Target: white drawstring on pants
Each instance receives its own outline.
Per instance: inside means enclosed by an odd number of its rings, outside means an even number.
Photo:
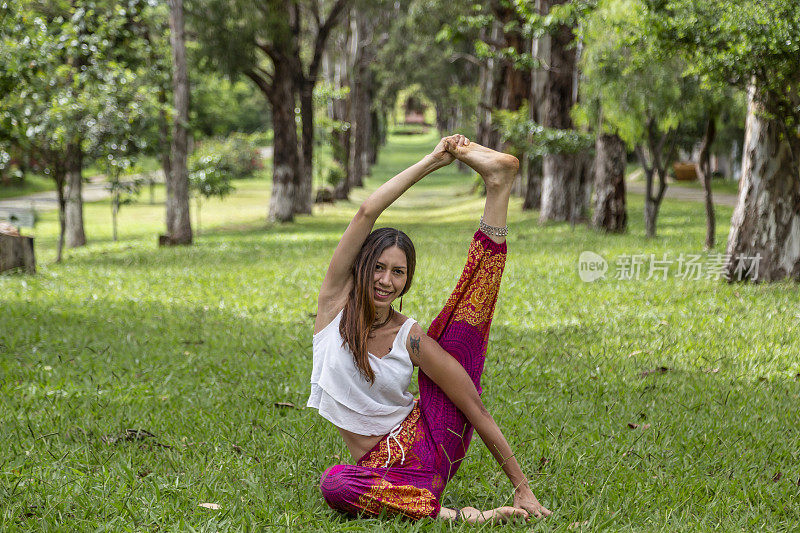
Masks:
[[[386,438],[387,444],[388,457],[384,467],[388,467],[390,463],[391,459],[391,449],[390,438],[395,440],[395,441],[400,448],[402,455],[401,461],[401,465],[405,464],[404,463],[405,457],[405,452],[403,447],[397,438],[401,432],[402,428],[402,421],[390,431]]]

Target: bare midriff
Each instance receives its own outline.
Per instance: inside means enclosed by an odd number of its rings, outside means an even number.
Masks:
[[[347,446],[355,462],[357,462],[381,440],[385,436],[378,436],[374,435],[370,436],[360,435],[337,427]]]

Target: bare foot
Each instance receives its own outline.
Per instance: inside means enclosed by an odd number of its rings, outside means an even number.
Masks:
[[[526,520],[529,515],[525,510],[509,506],[505,506],[485,511],[481,511],[473,507],[465,507],[461,509],[461,515],[463,520],[470,523],[481,523],[485,522],[500,523],[516,520]]]
[[[519,160],[512,155],[499,152],[465,139],[460,142],[448,142],[448,151],[480,174],[486,183],[487,188],[511,188],[519,168]]]

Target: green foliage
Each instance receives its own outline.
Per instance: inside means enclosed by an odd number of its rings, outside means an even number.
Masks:
[[[563,130],[545,127],[529,119],[529,111],[527,101],[518,111],[500,110],[494,112],[493,116],[504,141],[510,142],[514,147],[518,155],[525,154],[531,157],[542,157],[549,154],[573,154],[591,152],[594,146],[594,136],[572,129]]]
[[[224,206],[210,200],[205,206],[207,234],[197,246],[156,248],[153,241],[163,225],[163,207],[139,203],[122,212],[120,243],[108,242],[108,203],[86,205],[87,231],[97,236],[87,248],[71,251],[67,263],[53,266],[56,214],[46,213],[37,228],[37,276],[0,276],[3,326],[0,330],[0,478],[5,489],[0,529],[14,530],[375,531],[458,531],[449,521],[349,518],[330,510],[319,493],[319,477],[331,465],[351,460],[338,432],[304,405],[309,393],[313,321],[317,292],[332,252],[358,204],[345,201],[295,223],[264,228],[263,213],[269,180],[242,180]],[[632,196],[629,234],[611,237],[570,224],[537,225],[537,213],[519,211],[519,199],[512,200],[508,255],[487,351],[482,398],[509,441],[538,498],[556,513],[544,521],[493,528],[463,526],[460,531],[581,531],[568,526],[579,522],[585,531],[713,531],[792,530],[797,524],[797,485],[800,413],[796,285],[787,283],[731,285],[712,280],[658,280],[581,282],[576,272],[580,253],[591,249],[611,261],[626,254],[699,254],[705,223],[700,204],[664,200],[660,239],[648,242],[643,235],[640,197]],[[470,185],[452,164],[419,182],[380,221],[402,229],[414,239],[418,260],[414,286],[405,299],[403,312],[425,323],[437,314],[458,279],[484,200],[468,194]],[[477,436],[460,470],[444,491],[443,505],[488,508],[510,504],[511,486]],[[368,182],[364,195],[429,151],[435,135],[393,137]],[[124,438],[126,429],[144,429],[155,435]],[[721,222],[730,219],[731,208],[718,207]],[[203,502],[219,503],[220,511],[199,507]],[[288,401],[298,408],[275,406]]]
[[[117,211],[122,206],[134,203],[141,190],[143,180],[139,178],[123,181],[119,177],[109,180],[107,187],[112,196],[112,202],[116,207]]]
[[[230,174],[222,170],[222,165],[220,159],[211,154],[198,158],[192,166],[192,170],[189,175],[190,188],[193,193],[206,198],[216,197],[223,198],[231,193],[233,189]]]
[[[160,9],[140,1],[122,3],[109,0],[98,0],[77,4],[43,3],[27,0],[11,3],[14,16],[2,19],[2,42],[0,46],[0,63],[6,66],[2,84],[14,84],[15,90],[0,93],[0,129],[2,137],[32,154],[44,167],[44,172],[52,175],[63,166],[63,156],[68,145],[78,146],[91,157],[104,156],[111,152],[129,154],[147,147],[148,118],[154,116],[160,108],[148,83],[150,69],[146,61],[149,41],[141,34],[148,17],[157,17]]]
[[[254,146],[246,135],[235,134],[223,139],[209,139],[201,143],[189,158],[188,164],[190,175],[190,181],[200,183],[216,183],[226,180],[248,178],[253,176],[254,172],[262,167],[259,150]]]
[[[343,180],[347,178],[347,174],[340,164],[333,160],[327,170],[325,177],[325,183],[330,186],[334,187],[338,184]]]
[[[675,131],[678,146],[689,152],[702,136],[705,122],[710,117],[717,117],[717,138],[712,149],[718,153],[729,153],[731,144],[741,142],[746,108],[745,94],[730,87],[703,67],[704,63],[669,39],[667,31],[654,31],[670,21],[664,12],[653,8],[652,2],[640,0],[602,0],[581,25],[581,35],[585,45],[582,57],[581,103],[572,111],[576,122],[588,127],[619,134],[631,148],[640,143],[647,144],[649,125],[655,126],[654,132]]]
[[[191,126],[196,138],[211,137],[223,137],[235,132],[249,133],[268,130],[271,126],[271,112],[267,101],[252,83],[241,80],[232,81],[214,72],[197,71],[192,78],[192,102],[190,118]]]
[[[665,49],[650,36],[652,23],[647,14],[643,0],[602,0],[582,26],[582,36],[585,46],[581,61],[583,76],[581,87],[582,102],[575,114],[578,123],[616,133],[632,148],[646,139],[649,125],[653,124],[659,131],[675,130],[686,118],[697,116],[696,96],[699,91],[699,79],[686,73],[686,64],[680,56]]]
[[[248,138],[254,147],[264,147],[273,145],[274,132],[271,128],[270,130],[258,132],[254,132],[248,135]]]
[[[437,37],[444,24],[465,11],[470,5],[434,0],[415,0],[389,13],[385,42],[378,52],[376,61],[373,67],[379,88],[377,100],[397,111],[405,101],[401,93],[416,92],[421,101],[431,102],[431,110],[454,116],[456,104],[462,104],[467,108],[474,106],[474,101],[454,101],[452,90],[458,87],[474,87],[477,79],[477,68],[471,60],[474,55],[474,44],[468,39]],[[467,128],[475,109],[464,109],[462,124],[456,124],[457,128]]]
[[[755,2],[744,2],[737,0],[709,0],[701,2],[694,0],[647,0],[646,5],[653,21],[652,30],[666,45],[685,53],[693,71],[709,77],[718,83],[730,84],[744,91],[754,82],[757,89],[756,98],[764,103],[768,111],[793,128],[800,127],[800,98],[797,91],[800,85],[800,4],[794,0],[766,0]]]
[[[515,33],[525,39],[539,38],[555,31],[562,25],[575,26],[595,8],[598,0],[571,0],[562,4],[551,6],[546,13],[538,13],[534,2],[511,0],[497,0],[489,2],[472,2],[470,6],[456,17],[449,17],[437,34],[437,41],[471,41],[478,58],[493,58],[510,62],[517,69],[534,69],[542,67],[539,60],[530,53],[517,51],[512,47],[501,46],[489,37],[495,24],[501,23],[503,33]]]

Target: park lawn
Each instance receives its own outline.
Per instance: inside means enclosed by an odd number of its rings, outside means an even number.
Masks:
[[[0,485],[0,531],[74,529],[196,531],[283,529],[294,531],[471,531],[476,528],[429,521],[345,519],[326,507],[317,488],[320,474],[330,465],[347,460],[347,450],[333,428],[305,405],[311,364],[311,337],[317,287],[340,234],[366,192],[432,148],[434,135],[390,137],[365,191],[355,191],[352,202],[315,208],[315,214],[281,226],[265,223],[269,184],[266,177],[239,183],[232,197],[203,205],[203,232],[193,247],[156,248],[156,234],[163,229],[163,205],[136,204],[123,207],[119,242],[111,243],[108,202],[86,206],[88,248],[68,251],[64,263],[54,265],[55,214],[45,214],[36,230],[39,274],[0,276],[2,303],[0,338]],[[598,252],[613,265],[634,254],[701,254],[704,231],[702,204],[664,201],[657,240],[644,239],[641,197],[631,199],[629,234],[612,237],[570,224],[537,224],[537,213],[522,213],[518,199],[511,206],[509,255],[493,325],[483,386],[485,403],[506,434],[538,497],[555,515],[535,526],[538,531],[566,531],[571,523],[581,523],[586,531],[709,531],[792,530],[800,520],[800,479],[798,294],[796,284],[731,285],[715,280],[680,280],[673,269],[665,280],[614,280],[612,267],[606,279],[585,284],[577,275],[580,252]],[[413,287],[404,302],[404,312],[428,324],[456,282],[483,201],[469,192],[474,180],[451,166],[421,181],[379,221],[404,228],[416,243],[419,261]],[[487,508],[511,503],[511,487],[477,436],[465,462],[443,497],[443,505]],[[719,207],[718,250],[723,251],[731,209]],[[201,507],[200,503],[218,503],[218,510]]]

